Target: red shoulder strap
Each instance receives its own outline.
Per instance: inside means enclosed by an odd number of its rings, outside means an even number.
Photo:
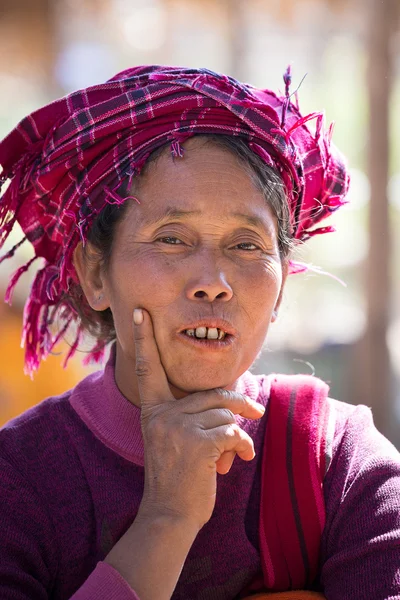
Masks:
[[[325,511],[323,491],[323,481],[325,473],[325,446],[330,404],[326,401],[329,387],[316,377],[299,375],[291,376],[280,375],[273,378],[268,408],[266,434],[263,451],[260,526],[260,548],[266,589],[277,591],[296,589],[306,589],[316,576],[319,558],[320,541],[325,521]]]

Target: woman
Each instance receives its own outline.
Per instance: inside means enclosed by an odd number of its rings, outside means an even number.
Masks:
[[[400,459],[395,449],[375,430],[368,409],[328,400],[326,385],[314,378],[255,377],[247,371],[260,351],[270,324],[276,319],[287,274],[303,268],[289,259],[294,242],[331,230],[313,226],[343,203],[349,185],[345,166],[318,114],[302,117],[289,93],[290,73],[285,75],[286,95],[282,98],[206,70],[141,67],[123,72],[105,84],[81,90],[30,115],[0,145],[0,163],[11,182],[1,201],[2,240],[17,220],[44,264],[37,274],[25,311],[24,334],[27,372],[33,372],[68,328],[76,332],[69,356],[76,350],[86,330],[98,340],[89,356],[98,360],[109,342],[113,342],[106,369],[86,378],[73,390],[44,402],[7,425],[0,434],[1,480],[1,534],[0,587],[3,599],[232,599],[264,591],[277,592],[303,588],[323,593],[327,599],[400,598]],[[10,295],[24,266],[11,280],[6,300]],[[316,118],[315,134],[305,123]]]

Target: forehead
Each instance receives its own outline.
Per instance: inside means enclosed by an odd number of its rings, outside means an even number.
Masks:
[[[143,223],[155,221],[166,215],[176,218],[209,216],[218,219],[223,219],[239,213],[248,217],[263,218],[268,220],[272,217],[272,213],[249,168],[230,151],[202,138],[192,138],[184,144],[184,158],[173,158],[167,148],[154,162],[150,162],[144,174],[137,179],[134,186],[134,192],[141,204],[135,207],[136,218]]]

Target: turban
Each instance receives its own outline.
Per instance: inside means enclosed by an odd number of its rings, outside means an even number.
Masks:
[[[297,96],[290,94],[291,73],[289,68],[284,77],[286,93],[282,96],[241,83],[230,77],[202,69],[144,66],[126,70],[104,83],[74,92],[34,112],[22,120],[0,144],[1,184],[10,179],[9,185],[0,200],[0,248],[17,221],[25,235],[1,260],[11,257],[26,239],[33,245],[35,256],[11,276],[5,298],[9,302],[18,279],[38,256],[45,260],[37,272],[24,311],[23,338],[26,372],[32,373],[52,349],[65,330],[76,321],[76,336],[66,360],[75,352],[84,330],[66,297],[71,284],[79,282],[73,264],[73,253],[79,241],[85,242],[93,221],[107,204],[120,204],[125,201],[134,177],[138,174],[152,151],[168,143],[174,156],[182,156],[182,143],[193,134],[226,134],[242,138],[265,163],[277,169],[284,184],[290,211],[292,234],[296,240],[305,240],[314,234],[332,231],[332,227],[313,226],[344,203],[349,181],[344,159],[331,142],[332,126],[325,131],[323,112],[302,116],[297,105]],[[101,358],[104,349],[99,341],[88,356],[94,360]],[[65,325],[57,335],[51,330],[56,317],[61,317]],[[313,132],[308,125],[312,119],[316,123]]]

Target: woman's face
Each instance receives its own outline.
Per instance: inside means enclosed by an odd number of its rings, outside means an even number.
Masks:
[[[151,164],[134,191],[141,205],[133,202],[128,206],[125,219],[117,226],[109,268],[103,279],[104,303],[112,309],[117,336],[116,380],[121,390],[131,401],[137,403],[137,388],[134,379],[135,351],[132,330],[132,315],[135,307],[142,307],[150,313],[160,357],[175,396],[179,397],[191,392],[219,387],[233,388],[236,380],[253,362],[261,348],[280,301],[285,273],[279,254],[276,219],[247,172],[229,151],[194,137],[185,144],[184,159],[173,159],[168,151]],[[197,339],[196,335],[221,336],[225,335],[224,340]]]

